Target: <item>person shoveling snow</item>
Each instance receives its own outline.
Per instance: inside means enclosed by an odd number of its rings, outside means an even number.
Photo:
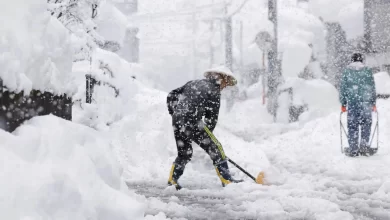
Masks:
[[[363,55],[359,53],[352,54],[351,64],[347,67],[342,76],[340,88],[340,101],[342,106],[341,108],[342,112],[347,112],[348,142],[350,147],[345,150],[346,155],[354,157],[360,154],[366,154],[370,149],[370,139],[372,120],[372,111],[376,111],[376,90],[372,70],[363,64]],[[361,141],[359,146],[359,126],[361,130]]]
[[[194,142],[207,152],[211,158],[215,167],[217,174],[221,181],[223,186],[232,183],[242,182],[242,180],[237,180],[233,179],[229,171],[228,160],[223,150],[221,145],[217,140],[212,133],[217,124],[220,106],[220,101],[221,91],[228,86],[235,86],[237,82],[231,71],[227,68],[222,66],[217,68],[211,69],[204,73],[205,79],[196,80],[190,81],[183,86],[172,91],[168,94],[167,101],[168,109],[169,113],[172,117],[172,123],[178,151],[178,155],[174,162],[169,176],[168,185],[174,185],[177,189],[181,189],[178,180],[183,173],[186,165],[191,159],[193,151],[191,143]],[[204,116],[204,122],[202,119]]]

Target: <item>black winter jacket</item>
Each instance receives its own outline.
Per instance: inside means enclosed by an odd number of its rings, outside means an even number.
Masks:
[[[203,79],[199,80],[190,81],[183,86],[172,91],[168,94],[167,101],[168,109],[169,113],[173,116],[183,116],[189,119],[189,121],[194,121],[195,123],[201,120],[204,115],[205,119],[204,122],[212,132],[217,124],[220,106],[220,95],[221,97],[220,84],[216,80],[210,79]]]

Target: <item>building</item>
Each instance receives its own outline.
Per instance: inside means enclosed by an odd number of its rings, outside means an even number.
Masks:
[[[366,57],[366,64],[371,67],[373,67],[377,71],[385,71],[390,72],[390,8],[390,0],[364,0],[364,37]]]

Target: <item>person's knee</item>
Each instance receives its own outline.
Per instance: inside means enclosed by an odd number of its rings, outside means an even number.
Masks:
[[[191,149],[187,149],[185,150],[184,150],[180,152],[179,152],[178,156],[176,160],[176,163],[184,166],[189,162],[190,162],[192,158],[193,150]]]
[[[207,146],[212,144],[213,143],[211,139],[207,137],[203,137],[201,138],[200,139],[200,143],[203,145]]]
[[[208,149],[207,152],[209,155],[214,164],[215,164],[219,163],[225,159],[224,156],[223,149],[219,149],[218,146],[213,143],[211,143],[207,149]]]

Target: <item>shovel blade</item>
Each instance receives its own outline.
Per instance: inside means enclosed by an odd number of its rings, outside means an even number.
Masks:
[[[260,184],[264,184],[264,175],[265,177],[264,172],[260,172],[257,177],[256,179],[256,183]]]

